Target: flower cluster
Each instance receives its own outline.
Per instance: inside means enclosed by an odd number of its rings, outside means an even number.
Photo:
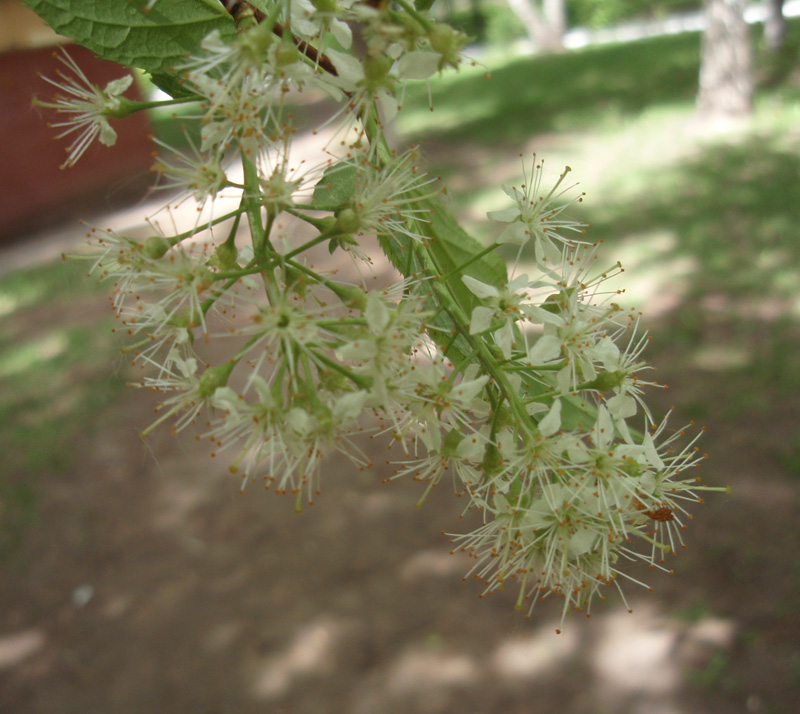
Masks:
[[[473,573],[490,593],[512,579],[519,584],[519,606],[553,594],[563,598],[562,613],[585,609],[610,586],[620,591],[623,562],[639,558],[663,569],[664,553],[678,550],[690,505],[705,487],[686,472],[702,461],[692,436],[682,448],[666,420],[654,421],[645,399],[647,363],[641,357],[647,341],[636,312],[619,307],[606,281],[621,269],[598,270],[597,246],[585,242],[585,226],[564,214],[573,202],[564,171],[552,189],[545,188],[542,161],[523,162],[523,184],[503,187],[513,205],[488,215],[504,227],[485,250],[461,230],[437,198],[436,181],[418,168],[418,151],[392,152],[383,125],[398,110],[406,81],[422,80],[458,62],[466,38],[403,1],[376,6],[347,0],[291,0],[248,17],[231,43],[214,31],[174,71],[196,104],[201,139],[187,151],[171,150],[155,164],[161,188],[177,189],[203,206],[223,193],[239,202],[235,209],[181,234],[156,231],[144,242],[104,229],[89,231],[91,274],[114,281],[112,305],[133,343],[127,350],[140,372],[133,385],[160,392],[155,425],[171,419],[177,432],[193,423],[216,455],[226,455],[243,486],[257,478],[278,492],[295,494],[297,510],[322,488],[321,467],[328,453],[340,452],[358,469],[372,465],[359,436],[385,437],[393,449],[394,477],[412,476],[431,488],[446,476],[484,523],[471,533],[453,536],[454,545],[474,558]],[[293,123],[288,97],[317,88],[340,100],[341,108],[322,125],[338,124],[341,153],[310,170],[292,161]],[[74,97],[52,105],[76,117],[66,131],[81,131],[68,163],[76,162],[94,135],[111,142],[106,117],[114,113],[125,82],[97,90],[69,80],[65,90]],[[368,289],[365,278],[353,285],[312,267],[314,250],[343,251],[364,273],[372,265],[363,241],[373,235],[402,278],[389,289]],[[212,340],[224,345],[225,358],[208,364],[200,345]],[[507,244],[517,248],[511,276],[495,250]],[[352,50],[352,25],[358,25],[366,49]],[[248,223],[250,243],[241,245],[240,222]],[[234,156],[241,162],[240,180],[230,168]]]

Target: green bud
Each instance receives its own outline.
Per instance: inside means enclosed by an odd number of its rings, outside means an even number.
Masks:
[[[284,39],[280,44],[276,51],[275,57],[276,63],[279,67],[284,67],[292,64],[299,60],[300,55],[299,51],[293,42],[289,39]]]
[[[468,38],[462,33],[443,23],[437,23],[428,31],[428,37],[432,48],[441,55],[440,68],[441,70],[446,64],[457,68],[460,50],[466,45]]]
[[[340,10],[335,0],[311,0],[312,4],[317,11],[328,14],[335,14]]]
[[[159,259],[164,256],[171,246],[169,242],[165,238],[158,236],[152,236],[146,240],[143,246],[143,249],[146,256],[152,259]]]
[[[382,84],[386,81],[388,73],[394,62],[392,58],[385,55],[377,55],[367,54],[363,62],[365,79],[371,84]]]
[[[351,208],[346,208],[336,213],[336,229],[339,233],[346,234],[351,234],[357,232],[361,226],[361,221],[356,211]]]
[[[625,459],[621,467],[624,472],[628,475],[632,477],[638,477],[642,475],[645,471],[642,465],[633,459]]]
[[[172,317],[167,323],[171,326],[181,328],[190,328],[196,326],[200,322],[195,320],[191,309],[186,309],[181,313]]]
[[[318,377],[320,389],[331,392],[342,391],[346,390],[349,385],[347,379],[340,373],[334,370],[327,370],[320,373]]]
[[[216,256],[221,267],[225,269],[233,269],[239,267],[237,261],[238,251],[235,245],[226,242],[216,247]]]
[[[316,417],[319,427],[320,432],[323,434],[333,434],[335,430],[335,424],[333,418],[331,409],[326,406],[318,403],[314,408],[314,416]]]
[[[502,454],[496,445],[489,443],[486,448],[483,460],[483,470],[487,478],[491,478],[502,470],[503,460]]]
[[[327,233],[335,229],[337,221],[335,217],[331,216],[327,216],[321,219],[319,224],[318,229],[321,233]]]
[[[454,429],[447,433],[443,441],[441,452],[442,456],[447,458],[455,455],[458,446],[464,437],[464,436]]]
[[[367,295],[363,289],[355,285],[341,284],[331,284],[331,288],[336,294],[339,299],[345,304],[350,305],[363,312],[366,308],[367,304]]]
[[[628,374],[624,371],[619,370],[617,371],[608,371],[600,374],[593,380],[581,386],[586,389],[593,389],[604,392],[608,392],[620,386]]]
[[[254,62],[258,62],[262,61],[268,48],[273,42],[276,39],[269,23],[260,23],[245,32],[241,33],[238,38],[239,43],[250,60]]]
[[[229,362],[219,366],[208,368],[203,374],[200,379],[198,389],[198,395],[202,398],[207,398],[212,396],[218,387],[223,387],[226,385],[231,372],[234,366],[234,362]]]

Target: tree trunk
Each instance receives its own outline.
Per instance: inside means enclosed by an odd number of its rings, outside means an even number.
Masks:
[[[549,29],[549,34],[552,41],[554,49],[563,49],[563,41],[567,26],[566,4],[565,0],[543,0],[543,14]]]
[[[697,107],[700,114],[713,117],[733,117],[746,115],[752,112],[753,79],[752,64],[752,53],[749,31],[744,19],[745,0],[704,0],[707,25],[703,36]]]
[[[766,48],[772,53],[778,53],[783,47],[785,40],[787,29],[786,20],[783,14],[783,0],[769,0],[767,3],[767,15],[764,26],[764,37]]]
[[[529,38],[539,51],[555,51],[563,49],[563,36],[566,29],[566,15],[565,0],[507,0],[509,6],[516,15],[523,25]]]

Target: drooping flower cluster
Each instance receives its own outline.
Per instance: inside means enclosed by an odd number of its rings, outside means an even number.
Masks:
[[[176,431],[193,424],[243,481],[262,479],[268,488],[295,494],[298,509],[321,489],[325,455],[338,451],[358,469],[372,464],[358,439],[367,432],[392,444],[394,477],[410,476],[432,487],[446,476],[484,520],[474,532],[453,537],[455,545],[475,558],[472,572],[491,592],[513,579],[520,585],[519,605],[552,594],[564,598],[562,612],[589,609],[593,598],[625,577],[621,563],[638,558],[662,568],[663,554],[679,548],[689,505],[703,488],[686,471],[700,462],[693,437],[681,448],[665,420],[655,422],[645,400],[645,341],[636,312],[621,308],[604,285],[620,267],[598,272],[597,247],[585,242],[583,224],[569,219],[565,170],[552,189],[544,188],[542,162],[523,164],[524,183],[503,188],[514,205],[488,214],[505,227],[486,250],[462,231],[436,198],[435,181],[418,168],[416,150],[398,154],[389,148],[383,125],[397,111],[405,84],[457,64],[465,38],[406,3],[376,6],[350,1],[292,0],[251,15],[231,43],[215,30],[174,71],[197,105],[200,141],[157,160],[160,187],[180,190],[203,206],[223,194],[237,199],[238,208],[173,236],[157,231],[144,242],[110,231],[90,230],[91,273],[114,282],[112,305],[133,343],[127,350],[141,370],[134,384],[161,393],[155,425],[172,419]],[[337,125],[338,153],[310,170],[293,161],[292,142],[297,131],[287,104],[293,93],[321,89],[340,101],[342,107],[322,125]],[[371,270],[365,237],[373,235],[403,279],[388,289],[368,289],[365,279],[354,285],[311,266],[319,247],[344,252],[363,272]],[[92,133],[103,133],[110,104],[124,86],[91,91],[92,106],[75,125],[88,127],[74,152],[77,161]],[[224,360],[206,364],[199,343],[227,341]],[[494,250],[505,244],[518,247],[511,277]],[[353,51],[350,26],[358,23],[366,50]],[[241,222],[249,226],[250,245],[240,245]],[[241,178],[233,178],[233,156],[241,163]]]

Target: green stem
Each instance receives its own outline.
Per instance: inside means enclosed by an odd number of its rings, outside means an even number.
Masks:
[[[426,30],[430,30],[434,27],[429,19],[416,10],[416,8],[405,0],[396,0],[397,5],[402,8],[422,26]]]
[[[488,254],[494,251],[500,244],[494,243],[478,253],[477,253],[464,263],[459,266],[446,275],[445,275],[440,279],[448,280],[458,274],[462,274],[466,268],[478,261]]]
[[[255,258],[255,263],[260,269],[267,297],[271,304],[278,302],[278,281],[273,272],[274,268],[269,266],[270,259],[274,253],[268,239],[274,220],[274,215],[268,211],[266,227],[262,222],[260,194],[257,168],[253,162],[242,152],[242,160],[245,189],[242,196],[242,200],[248,219]]]

